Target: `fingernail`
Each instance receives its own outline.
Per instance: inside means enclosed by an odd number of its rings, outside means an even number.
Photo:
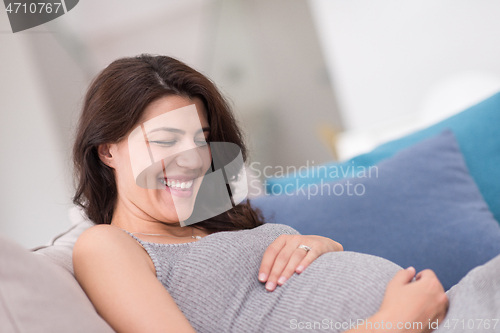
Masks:
[[[287,278],[284,276],[280,277],[278,280],[278,284],[282,285],[283,284],[287,281]]]
[[[414,267],[413,266],[409,266],[409,267],[405,269],[408,270],[408,271],[414,269]]]
[[[268,281],[265,286],[265,288],[269,291],[273,291],[275,288],[275,283],[274,283],[270,281]]]
[[[304,270],[304,267],[301,265],[299,265],[296,269],[297,272],[300,273]]]
[[[258,279],[260,280],[258,281],[265,282],[266,280],[267,275],[264,273],[260,273]]]

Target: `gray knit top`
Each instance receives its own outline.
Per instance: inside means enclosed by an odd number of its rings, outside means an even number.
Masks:
[[[176,244],[160,244],[143,241],[134,236],[148,252],[156,268],[157,277],[168,291],[197,332],[277,332],[296,331],[301,327],[315,325],[316,329],[308,330],[335,332],[346,331],[337,324],[370,317],[379,309],[387,284],[401,267],[380,257],[352,252],[330,252],[322,255],[300,274],[295,273],[283,286],[279,286],[272,292],[267,291],[257,277],[264,251],[280,234],[299,234],[294,228],[285,225],[268,223],[253,229],[213,233],[195,242]]]

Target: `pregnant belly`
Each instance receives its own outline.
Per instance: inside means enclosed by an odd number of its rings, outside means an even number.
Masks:
[[[284,285],[269,293],[257,279],[261,256],[248,255],[243,251],[237,260],[210,260],[208,252],[200,251],[193,254],[193,258],[197,258],[198,264],[185,260],[169,272],[167,288],[193,326],[203,332],[285,332],[289,330],[293,321],[300,322],[322,322],[326,320],[343,322],[351,320],[366,319],[377,311],[382,301],[386,286],[400,267],[393,263],[379,257],[352,252],[332,252],[322,255],[300,274],[294,274]],[[199,265],[201,255],[210,265]]]
[[[379,308],[382,301],[387,284],[401,267],[383,258],[354,252],[344,251],[327,253],[319,257],[301,274],[295,274],[282,286],[280,302],[286,310],[286,315],[289,320],[306,321],[317,321],[330,320],[342,322],[360,319],[365,319],[374,314]]]

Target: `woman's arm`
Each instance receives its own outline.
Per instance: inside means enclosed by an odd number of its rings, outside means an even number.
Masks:
[[[73,251],[73,261],[75,276],[99,314],[118,333],[135,332],[196,332],[190,324],[164,286],[157,280],[154,269],[145,250],[132,238],[120,230],[104,225],[97,225],[88,229],[78,238]]]

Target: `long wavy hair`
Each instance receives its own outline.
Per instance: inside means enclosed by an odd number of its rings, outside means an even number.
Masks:
[[[124,139],[137,124],[147,106],[162,97],[176,95],[192,99],[199,98],[203,103],[206,110],[210,129],[208,141],[229,142],[239,145],[244,162],[247,158],[247,149],[244,143],[242,133],[238,126],[228,103],[218,90],[213,82],[202,74],[178,60],[167,56],[155,56],[144,54],[139,56],[119,59],[113,62],[96,76],[88,89],[79,121],[73,149],[73,157],[76,187],[73,203],[83,208],[88,218],[96,224],[110,224],[117,201],[117,188],[113,169],[102,162],[98,155],[98,146],[107,143],[116,143]],[[250,229],[263,224],[264,220],[261,212],[250,204],[248,199],[226,212],[192,226],[210,232]]]

